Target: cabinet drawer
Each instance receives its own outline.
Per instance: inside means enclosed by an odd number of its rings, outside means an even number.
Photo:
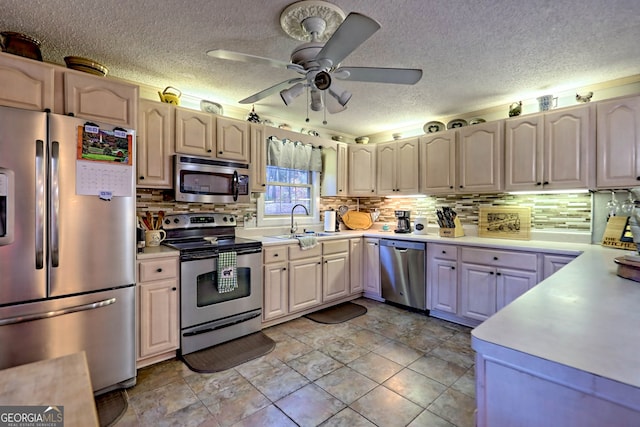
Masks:
[[[145,260],[139,262],[139,282],[144,282],[178,277],[178,257],[173,258],[164,258]]]
[[[489,266],[502,267],[509,267],[524,270],[528,270],[537,271],[537,254],[533,253],[528,253],[507,251],[488,249],[483,249],[463,247],[461,250],[461,258],[462,262],[481,264]]]
[[[457,246],[440,244],[428,243],[427,246],[428,258],[437,258],[439,259],[456,261],[458,257],[458,250]]]
[[[327,255],[339,253],[348,252],[349,250],[349,240],[339,240],[337,241],[330,241],[322,243],[322,251],[323,255]]]
[[[278,247],[263,247],[263,260],[264,264],[272,263],[277,262],[287,261],[287,246],[282,246]]]
[[[299,245],[290,245],[289,248],[288,255],[290,260],[293,260],[313,257],[317,257],[321,256],[322,252],[321,245],[317,245],[316,247],[309,249],[305,250],[301,250]]]

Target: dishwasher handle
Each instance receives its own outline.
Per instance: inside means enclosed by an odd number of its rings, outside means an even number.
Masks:
[[[422,251],[426,250],[426,244],[422,242],[415,242],[402,240],[380,239],[380,246],[392,247],[397,250],[408,250],[406,249],[422,250]]]

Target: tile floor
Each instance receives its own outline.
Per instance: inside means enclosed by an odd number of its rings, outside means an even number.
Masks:
[[[115,426],[205,426],[210,427],[245,426],[343,426],[347,427],[370,426],[392,427],[396,426],[473,427],[475,405],[474,354],[470,347],[471,329],[362,298],[354,301],[369,308],[367,314],[340,324],[326,325],[302,318],[262,330],[277,343],[275,349],[269,354],[229,370],[213,374],[200,374],[192,372],[179,360],[168,361],[140,370],[137,385],[129,390],[129,410]]]

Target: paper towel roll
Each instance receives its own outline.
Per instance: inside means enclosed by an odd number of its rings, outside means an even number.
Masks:
[[[336,211],[325,211],[324,214],[324,231],[327,232],[335,232],[336,215]]]

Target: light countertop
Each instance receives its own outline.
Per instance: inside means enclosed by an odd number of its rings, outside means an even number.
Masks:
[[[99,425],[85,353],[81,352],[18,366],[0,371],[0,405],[40,406],[47,407],[56,405],[64,407],[64,426],[70,427],[74,426],[83,427]],[[52,414],[58,413],[54,408]],[[22,425],[18,422],[14,425]]]
[[[592,245],[569,264],[488,319],[472,331],[472,346],[481,353],[484,345],[495,345],[524,353],[635,387],[640,387],[640,340],[638,332],[640,328],[640,283],[618,277],[614,258],[629,252]]]
[[[591,244],[531,240],[527,241],[475,237],[443,238],[434,233],[419,235],[368,230],[339,232],[334,235],[318,237],[319,241],[334,239],[359,237],[386,238],[460,245],[490,247],[501,249],[577,255],[576,259],[495,314],[472,331],[473,346],[476,350],[484,345],[495,345],[524,353],[635,387],[640,387],[640,283],[617,277],[614,259],[630,252]],[[266,246],[297,243],[295,239],[288,240],[254,236]]]
[[[161,245],[154,247],[145,247],[142,252],[138,252],[136,257],[138,261],[139,260],[155,258],[172,256],[179,257],[179,251],[165,246]]]

